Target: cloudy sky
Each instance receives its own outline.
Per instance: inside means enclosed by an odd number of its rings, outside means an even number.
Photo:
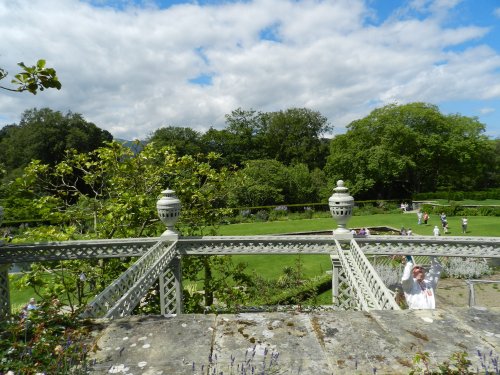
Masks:
[[[486,135],[500,138],[500,0],[215,0],[0,0],[0,66],[14,75],[19,70],[16,63],[34,64],[39,57],[47,60],[47,65],[56,69],[63,88],[37,94],[0,92],[0,126],[18,122],[23,111],[34,107],[76,112],[118,138],[145,138],[157,128],[167,126],[185,126],[204,131],[213,126],[220,129],[224,127],[224,116],[237,108],[273,111],[296,107],[305,107],[322,112],[334,127],[334,133],[344,133],[347,123],[365,116],[373,109],[391,103],[422,101],[437,105],[443,113],[459,113],[466,116],[477,116],[486,126]],[[9,77],[0,83],[9,87]]]

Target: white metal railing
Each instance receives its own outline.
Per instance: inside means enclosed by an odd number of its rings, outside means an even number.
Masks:
[[[165,247],[163,243],[160,244],[163,249],[163,253],[152,265],[147,267],[147,271],[128,289],[112,308],[108,310],[105,316],[107,318],[116,318],[130,315],[133,309],[138,305],[140,301],[159,278],[175,256],[176,256],[175,244],[171,244],[169,247]]]
[[[470,279],[465,281],[468,287],[469,292],[468,297],[468,301],[469,307],[476,307],[476,302],[475,285],[478,284],[500,284],[500,280],[480,280]]]
[[[393,294],[385,285],[358,245],[355,240],[351,240],[349,250],[343,250],[337,240],[337,246],[339,258],[343,270],[346,275],[346,280],[352,290],[356,292],[351,298],[355,299],[358,308],[362,310],[383,310],[388,309],[399,310],[400,308],[396,302]]]
[[[341,258],[344,275],[342,281],[349,284],[348,293],[353,292],[346,298],[354,298],[361,309],[391,309],[396,308],[390,297],[391,293],[383,284],[365,255],[400,255],[409,254],[426,257],[432,255],[452,257],[500,258],[500,237],[471,237],[373,236],[351,240],[346,238],[337,240],[333,235],[289,235],[267,236],[197,237],[184,237],[170,243],[168,249],[160,238],[148,238],[109,240],[73,241],[19,245],[0,244],[0,303],[0,315],[4,316],[10,313],[8,274],[8,264],[16,262],[38,262],[53,260],[123,257],[127,256],[142,257],[112,284],[105,289],[89,306],[86,316],[120,316],[128,313],[141,297],[154,278],[163,273],[175,256],[242,254],[314,254],[337,255]],[[179,307],[180,292],[178,288],[172,295],[168,302],[176,299]],[[350,245],[350,249],[345,251],[338,247],[340,243]],[[166,280],[162,274],[159,281]]]
[[[172,257],[173,249],[175,246],[175,242],[170,242],[170,247],[165,251],[165,242],[159,241],[149,250],[143,256],[130,267],[114,282],[107,287],[90,303],[82,314],[82,317],[100,317],[110,315],[119,315],[134,308],[138,302],[137,298],[133,298],[135,290],[144,290],[145,280],[149,280],[149,274],[157,268],[158,264],[168,258],[168,262],[163,266],[167,266]],[[145,292],[139,298],[139,300],[145,293]],[[165,257],[166,253],[169,257]],[[133,303],[137,301],[135,305]]]

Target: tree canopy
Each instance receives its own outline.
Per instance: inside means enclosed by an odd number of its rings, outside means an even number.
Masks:
[[[226,115],[226,128],[219,130],[212,127],[202,135],[188,128],[178,127],[169,127],[158,129],[149,139],[160,144],[173,146],[182,154],[186,152],[214,152],[221,155],[220,163],[226,166],[234,165],[241,166],[248,160],[273,159],[290,166],[295,163],[304,163],[311,169],[324,167],[328,153],[328,140],[322,137],[332,130],[326,118],[316,111],[304,108],[292,108],[284,111],[270,112],[258,112],[254,110],[244,110],[239,108]]]
[[[148,137],[147,142],[153,142],[157,147],[170,146],[174,148],[178,156],[191,155],[197,155],[206,151],[202,144],[201,133],[194,130],[188,127],[181,127],[169,126],[160,128],[155,131]]]
[[[424,103],[412,103],[404,105],[389,105],[372,111],[367,117],[355,121],[348,125],[346,133],[335,137],[331,142],[330,151],[325,171],[333,179],[340,178],[348,180],[351,187],[351,192],[359,197],[374,198],[397,198],[410,197],[412,193],[435,191],[441,189],[467,190],[488,187],[491,183],[490,162],[494,156],[494,149],[484,133],[485,126],[476,119],[455,114],[451,115],[443,115],[436,106]]]
[[[58,111],[54,111],[48,108],[26,110],[23,114],[19,124],[10,125],[0,129],[0,164],[3,164],[8,172],[26,167],[32,160],[39,160],[43,163],[55,164],[65,157],[66,150],[73,149],[79,152],[89,152],[101,146],[106,142],[111,141],[113,137],[108,131],[101,129],[94,124],[85,120],[82,115],[69,112],[64,115]]]
[[[250,207],[286,204],[314,203],[326,200],[331,193],[328,189],[326,178],[320,169],[309,170],[307,165],[300,163],[287,166],[274,159],[248,160],[244,166],[233,175],[228,182],[228,204],[232,207]]]

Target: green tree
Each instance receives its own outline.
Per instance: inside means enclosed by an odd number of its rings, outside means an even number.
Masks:
[[[18,87],[14,89],[2,86],[0,88],[8,91],[19,92],[28,91],[35,95],[36,95],[37,91],[43,91],[49,88],[55,88],[60,90],[62,86],[57,77],[56,72],[53,68],[46,67],[46,61],[40,58],[34,66],[27,66],[22,62],[17,64],[23,69],[20,73],[16,74],[14,79],[11,80],[11,83]],[[0,67],[0,81],[8,76],[8,72]]]
[[[73,149],[79,152],[89,152],[101,146],[106,142],[112,140],[112,136],[108,131],[101,129],[94,124],[86,121],[82,115],[69,112],[64,115],[58,111],[54,111],[48,108],[26,110],[23,114],[19,124],[6,126],[0,130],[0,163],[4,164],[8,172],[18,169],[20,170],[26,166],[33,160],[39,160],[43,163],[55,164],[64,159],[66,150]]]
[[[174,189],[182,203],[182,209],[177,229],[184,235],[215,234],[217,225],[229,211],[224,208],[226,196],[224,183],[231,172],[225,168],[213,168],[217,158],[216,154],[178,157],[171,147],[156,147],[152,142],[137,154],[117,141],[88,153],[68,152],[64,160],[54,166],[34,160],[25,170],[25,174],[9,186],[11,196],[32,197],[28,201],[32,210],[38,209],[43,220],[56,223],[57,225],[28,228],[15,241],[61,240],[87,238],[103,238],[152,236],[159,235],[165,228],[159,222],[156,211],[156,202],[161,190],[167,187]],[[50,288],[44,288],[46,294],[68,295],[68,302],[78,287],[78,276],[82,269],[87,269],[87,278],[97,280],[96,293],[125,270],[130,261],[107,260],[99,262],[92,261],[65,262],[64,266],[49,265],[42,269],[37,269],[24,279],[25,285],[33,286],[44,282],[42,275],[49,269],[54,276],[60,275]],[[205,287],[205,303],[211,305],[215,297],[222,299],[244,298],[244,293],[232,294],[229,285],[235,285],[236,280],[244,280],[240,267],[231,266],[230,258],[210,257],[188,257],[184,263],[184,277],[197,280],[201,271],[205,276],[201,278]],[[226,270],[230,273],[211,272],[213,267]],[[187,301],[185,305],[200,308],[198,304]],[[7,206],[6,210],[20,209]],[[186,298],[192,295],[187,291]]]
[[[486,183],[483,177],[491,166],[490,161],[493,155],[493,150],[486,136],[482,134],[485,128],[477,119],[456,115],[442,115],[436,106],[424,103],[412,103],[405,105],[390,105],[374,110],[367,117],[350,123],[345,134],[336,136],[331,142],[330,151],[325,171],[331,180],[342,179],[349,182],[352,194],[360,198],[399,198],[410,197],[412,193],[431,191],[446,188],[465,190],[481,188]]]
[[[284,111],[264,113],[253,110],[244,110],[240,108],[226,116],[226,128],[222,130],[210,129],[201,137],[208,150],[221,154],[225,165],[233,165],[242,166],[245,161],[263,159],[275,159],[286,165],[305,163],[310,170],[323,167],[328,153],[328,140],[321,137],[332,130],[325,117],[318,112],[302,108],[294,108]]]
[[[262,114],[253,110],[244,110],[240,108],[235,110],[230,114],[226,116],[226,128],[222,130],[211,128],[202,136],[203,143],[207,152],[215,152],[221,155],[223,163],[227,166],[233,165],[242,166],[245,161],[265,158],[266,156],[262,146],[261,117]]]
[[[267,157],[262,148],[262,113],[254,110],[244,110],[240,108],[235,110],[230,114],[226,116],[226,130],[229,136],[229,141],[227,145],[231,151],[232,156],[239,166],[243,161],[261,159]]]
[[[245,163],[245,167],[235,173],[229,183],[228,193],[229,195],[229,205],[233,207],[251,207],[272,205],[285,203],[285,199],[284,190],[287,184],[288,176],[286,166],[276,160],[250,160]]]
[[[157,147],[168,146],[172,146],[175,150],[177,155],[181,156],[188,155],[196,155],[200,153],[204,153],[204,149],[200,133],[188,127],[180,127],[170,126],[157,129],[148,137],[147,142],[154,142]]]
[[[310,172],[306,164],[294,164],[289,167],[274,159],[266,159],[264,160],[250,160],[245,163],[244,168],[238,170],[230,180],[228,184],[228,204],[232,207],[251,207],[284,204],[315,203],[319,201],[322,193],[326,186],[326,181],[322,172],[318,169]]]
[[[328,142],[321,137],[334,129],[328,122],[326,117],[322,116],[319,112],[304,108],[292,108],[285,111],[272,112],[261,115],[262,127],[261,131],[263,140],[262,143],[268,158],[273,158],[287,165],[295,163],[302,163],[307,165],[310,169],[319,168],[323,168],[328,154]]]
[[[288,186],[285,192],[285,199],[288,204],[315,203],[328,200],[328,198],[331,194],[331,192],[324,174],[318,167],[312,171],[310,171],[307,165],[302,163],[287,166],[288,180]],[[325,195],[324,191],[327,191],[327,195]]]

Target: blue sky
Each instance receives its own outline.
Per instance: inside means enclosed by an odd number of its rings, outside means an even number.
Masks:
[[[319,111],[328,118],[336,133],[343,133],[347,124],[368,114],[375,108],[392,103],[427,102],[437,105],[443,113],[456,113],[477,118],[486,125],[486,135],[500,138],[500,0],[262,0],[230,1],[100,0],[0,0],[0,33],[3,47],[0,51],[0,66],[15,74],[17,62],[33,63],[39,58],[45,58],[48,65],[55,68],[64,87],[59,91],[50,90],[36,95],[2,92],[0,99],[0,126],[18,122],[23,111],[33,107],[76,112],[120,138],[145,138],[157,128],[165,126],[188,126],[204,132],[210,127],[223,128],[225,115],[238,108],[273,111],[296,107],[304,107]]]

